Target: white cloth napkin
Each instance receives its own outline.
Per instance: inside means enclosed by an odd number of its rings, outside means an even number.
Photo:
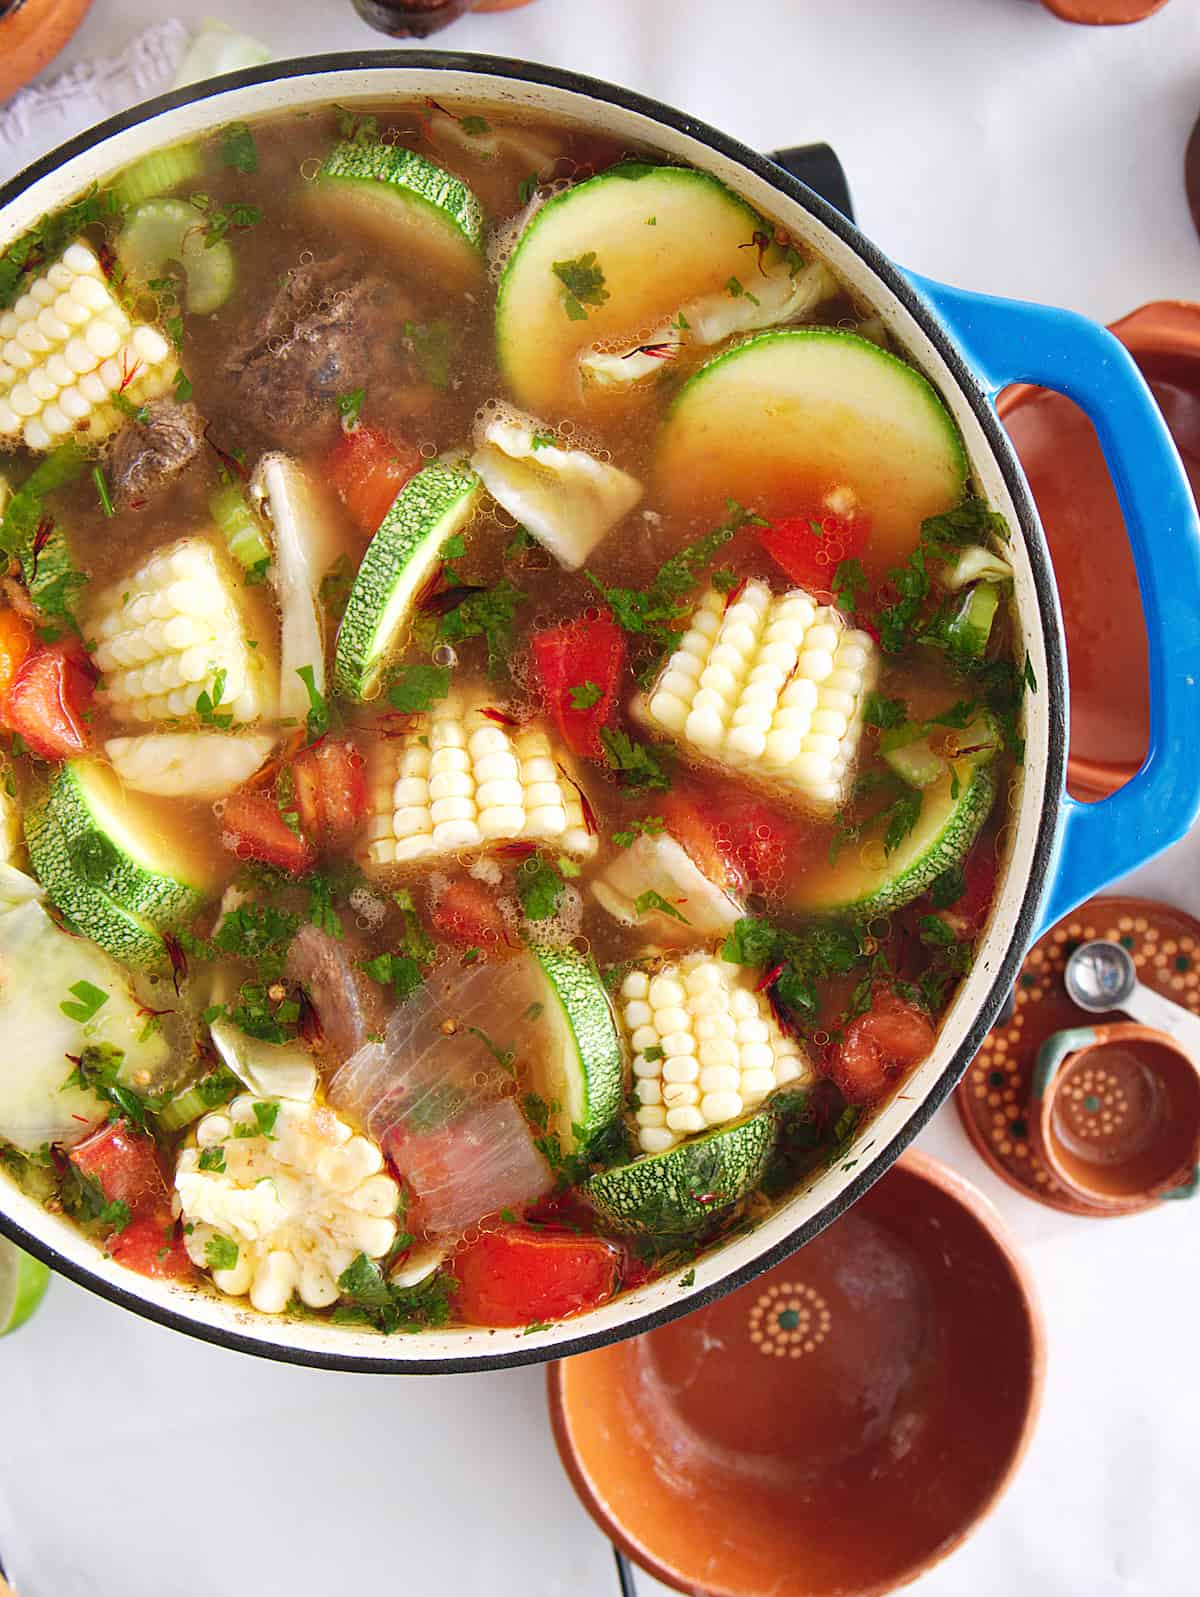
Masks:
[[[42,154],[107,117],[171,87],[192,35],[183,22],[170,18],[137,35],[119,56],[82,62],[46,81],[21,89],[0,113],[0,179],[8,179]]]

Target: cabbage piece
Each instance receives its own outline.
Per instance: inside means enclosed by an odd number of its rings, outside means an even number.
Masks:
[[[89,1090],[63,1087],[71,1067],[66,1055],[79,1055],[87,1045],[109,1044],[124,1052],[120,1080],[142,1092],[161,1083],[173,1051],[159,1027],[148,1027],[146,1018],[120,969],[95,945],[62,932],[33,897],[0,913],[0,1137],[28,1153],[48,1142],[75,1143],[107,1112],[107,1106]],[[93,1011],[86,1021],[64,1012],[63,1003],[83,1014]]]
[[[227,1068],[255,1093],[266,1098],[279,1098],[307,1102],[314,1097],[317,1079],[316,1068],[307,1050],[299,1043],[273,1043],[249,1036],[230,1021],[214,1020],[209,1027],[212,1040]]]
[[[794,271],[785,263],[749,279],[736,295],[728,290],[700,297],[683,305],[674,318],[624,350],[589,349],[579,357],[582,381],[613,389],[628,388],[659,377],[666,362],[687,346],[712,347],[732,336],[795,322],[808,314],[822,301],[838,291],[837,281],[822,262],[813,262]]]
[[[407,1220],[410,1230],[435,1236],[456,1234],[487,1214],[529,1203],[549,1191],[554,1179],[513,1096],[516,1064],[532,1048],[537,1008],[534,972],[522,961],[439,969],[390,1019],[382,1043],[368,1043],[335,1074],[327,1092],[332,1105],[359,1122],[397,1166],[414,1196]]]
[[[226,24],[207,18],[194,38],[176,72],[174,87],[179,88],[222,74],[268,62],[272,57],[272,49],[258,40],[229,28]]]
[[[580,449],[562,448],[552,431],[530,417],[515,413],[495,416],[483,426],[470,464],[494,499],[515,518],[568,570],[577,570],[606,535],[641,500],[643,487],[634,477]]]
[[[310,706],[309,690],[298,673],[305,666],[312,669],[314,690],[325,693],[324,615],[320,597],[320,583],[341,552],[336,519],[319,483],[292,458],[282,453],[269,453],[259,461],[251,486],[252,497],[265,509],[273,524],[275,552],[274,573],[281,613],[280,670],[280,717],[304,723]]]

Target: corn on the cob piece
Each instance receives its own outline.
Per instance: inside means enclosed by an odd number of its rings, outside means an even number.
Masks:
[[[143,722],[196,716],[200,693],[212,692],[218,673],[224,673],[215,712],[240,723],[275,714],[275,688],[261,653],[249,649],[243,618],[213,547],[201,536],[188,536],[154,555],[128,577],[99,595],[86,634],[96,645],[93,658],[103,677],[99,693],[116,719]]]
[[[815,1073],[801,1045],[781,1030],[764,995],[755,991],[750,971],[705,953],[696,953],[664,967],[656,975],[634,970],[626,976],[621,988],[619,1011],[632,1051],[638,1142],[645,1153],[661,1153],[687,1136],[739,1118],[785,1082],[808,1082]]]
[[[50,450],[70,434],[82,433],[99,441],[123,424],[124,417],[111,398],[119,393],[135,404],[164,392],[171,384],[177,363],[172,347],[158,330],[146,324],[134,324],[110,290],[96,256],[87,244],[77,240],[29,284],[26,291],[0,319],[0,437],[19,438],[32,450]]]
[[[507,727],[487,717],[482,697],[465,702],[454,696],[438,704],[400,743],[381,745],[374,771],[371,818],[366,836],[366,861],[377,866],[436,858],[517,841],[544,842],[579,858],[594,854],[599,840],[588,831],[579,791],[568,778],[565,758],[538,727]]]
[[[877,649],[867,633],[849,628],[836,608],[820,605],[800,588],[775,596],[762,581],[750,580],[730,604],[714,589],[707,590],[680,642],[645,701],[644,712],[650,724],[706,758],[751,775],[777,789],[790,790],[819,812],[832,810],[844,799],[861,731],[862,701],[877,672]]]

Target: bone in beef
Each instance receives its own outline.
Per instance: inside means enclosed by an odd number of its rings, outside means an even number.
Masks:
[[[390,346],[399,362],[406,361],[401,341],[404,319],[412,313],[391,284],[378,275],[360,275],[350,269],[344,255],[294,268],[281,286],[267,312],[249,326],[227,364],[235,403],[252,416],[256,426],[274,442],[295,446],[311,442],[336,425],[335,398],[364,386],[388,366]]]
[[[130,420],[117,435],[110,446],[108,463],[114,503],[120,508],[141,504],[186,468],[199,452],[203,439],[203,423],[194,405],[160,397],[144,405],[145,420]]]

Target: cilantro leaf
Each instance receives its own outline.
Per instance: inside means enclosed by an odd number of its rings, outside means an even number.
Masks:
[[[195,702],[196,714],[202,724],[228,730],[232,723],[232,711],[222,708],[223,698],[228,672],[223,668],[215,670],[211,688],[202,689]]]
[[[865,725],[886,729],[899,727],[908,721],[908,709],[906,703],[900,699],[887,697],[879,692],[871,691],[863,698],[862,719]]]
[[[246,122],[235,122],[227,125],[222,131],[220,143],[222,165],[246,174],[255,174],[258,169],[257,148],[252,134]]]
[[[443,1270],[435,1271],[413,1287],[402,1288],[389,1281],[375,1261],[360,1253],[337,1280],[345,1302],[333,1310],[332,1319],[339,1323],[367,1323],[383,1333],[412,1332],[444,1325],[449,1321],[452,1296],[459,1286],[456,1279]]]
[[[209,1239],[205,1248],[205,1258],[207,1266],[211,1271],[232,1270],[237,1264],[240,1251],[238,1245],[229,1238],[218,1233]]]
[[[661,816],[652,815],[633,819],[628,829],[611,833],[611,841],[622,849],[631,847],[639,835],[654,835],[662,833],[665,829],[665,822]]]
[[[74,996],[75,1002],[62,1001],[58,1007],[69,1018],[81,1024],[87,1024],[109,1000],[109,994],[85,978],[70,986],[69,992]]]
[[[214,1144],[200,1150],[198,1161],[198,1168],[203,1171],[218,1173],[224,1173],[227,1167],[225,1149],[223,1145]]]
[[[365,397],[365,388],[360,388],[337,396],[335,400],[335,407],[338,415],[343,422],[352,426],[358,421]]]
[[[503,678],[507,673],[507,662],[515,647],[515,616],[519,607],[529,596],[504,579],[490,589],[472,590],[453,608],[440,617],[437,628],[439,641],[456,644],[481,635],[486,641],[489,675]]]
[[[623,730],[612,728],[601,728],[599,735],[607,764],[617,772],[619,784],[628,790],[667,791],[672,784],[668,766],[672,755],[668,747],[656,748],[633,740]]]
[[[457,336],[451,323],[443,318],[426,324],[405,320],[404,335],[410,345],[415,359],[426,381],[439,390],[450,388],[452,360],[457,351]]]
[[[296,669],[296,673],[304,684],[307,691],[310,706],[306,719],[306,733],[309,744],[317,742],[328,733],[331,722],[330,708],[324,696],[315,683],[314,667],[309,664]]]
[[[434,703],[446,697],[450,684],[450,669],[421,662],[399,668],[387,693],[392,706],[403,713],[413,714],[429,710]]]
[[[599,685],[586,678],[583,682],[570,688],[569,695],[571,707],[580,710],[585,710],[594,706],[602,699],[603,693]]]
[[[568,317],[573,320],[585,320],[587,315],[586,306],[600,307],[609,299],[602,268],[598,264],[595,252],[590,251],[577,258],[553,263],[552,271],[563,285],[563,305]]]
[[[653,910],[667,915],[686,925],[690,924],[687,918],[673,905],[654,889],[648,889],[637,896],[634,907],[636,915],[640,916],[648,911]]]
[[[525,917],[532,921],[544,921],[552,918],[558,909],[565,885],[559,873],[541,853],[535,853],[522,862],[516,873],[516,891]]]

